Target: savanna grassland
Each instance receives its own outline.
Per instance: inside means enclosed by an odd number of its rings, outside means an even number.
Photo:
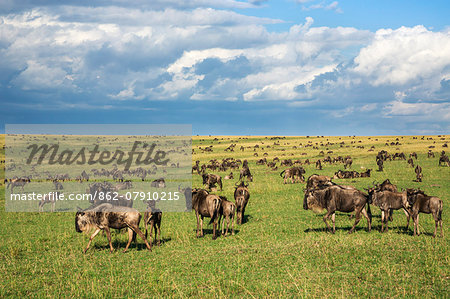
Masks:
[[[162,224],[163,244],[148,252],[140,239],[125,255],[120,249],[126,247],[127,233],[113,232],[113,245],[117,250],[110,255],[106,238],[102,233],[94,240],[90,250],[82,255],[82,249],[87,245],[88,237],[75,231],[73,213],[6,213],[4,207],[4,185],[0,190],[0,271],[2,278],[0,285],[0,297],[145,297],[319,297],[429,297],[448,298],[450,294],[450,256],[448,231],[449,215],[450,167],[438,167],[438,158],[446,143],[450,140],[448,136],[420,136],[414,140],[412,136],[344,137],[290,137],[274,140],[269,137],[197,136],[193,138],[193,163],[198,159],[202,165],[213,159],[221,160],[228,157],[248,160],[254,179],[249,188],[251,194],[244,224],[235,226],[236,235],[211,240],[212,226],[205,226],[205,238],[195,238],[196,222],[194,212],[164,213]],[[336,235],[326,233],[322,215],[302,209],[304,184],[284,184],[280,174],[284,167],[274,171],[264,165],[255,165],[265,152],[270,162],[273,158],[316,161],[323,158],[320,151],[332,157],[350,155],[353,159],[352,170],[372,169],[372,177],[333,181],[362,189],[388,178],[400,188],[420,188],[428,194],[440,197],[444,203],[443,219],[445,236],[433,238],[434,222],[431,215],[420,215],[421,236],[412,237],[412,225],[405,231],[406,218],[402,211],[396,211],[389,232],[380,234],[380,210],[372,205],[373,231],[368,233],[366,220],[362,219],[353,235],[346,234],[355,220],[339,212],[336,218]],[[406,161],[386,161],[384,172],[377,172],[376,153],[384,149],[390,153],[403,152],[408,156],[415,151],[419,158],[413,162],[423,167],[423,183],[413,182],[415,176],[414,169],[408,166]],[[316,170],[314,164],[302,166],[306,169],[306,177],[315,173],[332,176],[338,169],[344,169],[341,163],[331,165],[323,163],[323,170]],[[236,179],[224,181],[224,190],[216,193],[232,199],[239,171],[233,171]],[[193,174],[193,187],[201,187],[201,177]],[[427,153],[431,146],[437,157],[427,159]],[[231,144],[237,144],[233,152],[224,151]],[[212,145],[212,152],[203,152],[204,148]],[[212,172],[223,176],[229,174],[229,170],[225,172]],[[3,135],[0,144],[5,144]]]

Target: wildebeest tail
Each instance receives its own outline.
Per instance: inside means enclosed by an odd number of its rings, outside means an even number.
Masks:
[[[218,198],[214,198],[214,203],[213,210],[214,208],[213,216],[212,216],[210,221],[209,224],[212,224],[214,222],[218,215],[220,207],[220,199]]]
[[[443,201],[441,200],[439,205],[438,220],[441,221],[442,221],[442,217],[443,205]]]
[[[286,170],[284,170],[280,173],[280,177],[283,177],[283,172],[284,174]]]

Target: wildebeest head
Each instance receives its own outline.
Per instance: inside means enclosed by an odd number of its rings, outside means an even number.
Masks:
[[[79,211],[76,213],[75,222],[75,227],[76,231],[80,233],[89,229],[88,226],[89,226],[88,223],[86,213],[83,211]]]
[[[250,185],[249,184],[245,184],[244,181],[239,181],[241,182],[238,182],[234,185],[236,186],[235,189],[240,188],[238,187],[242,187],[246,188]]]
[[[303,206],[304,209],[307,210],[309,209],[315,211],[320,211],[326,208],[323,204],[323,198],[325,194],[326,190],[307,190],[304,197]]]

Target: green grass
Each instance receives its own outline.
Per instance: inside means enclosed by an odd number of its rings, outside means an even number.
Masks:
[[[0,271],[2,278],[0,285],[0,297],[30,296],[35,297],[161,297],[278,297],[431,297],[448,298],[450,294],[449,239],[446,230],[449,216],[450,167],[438,167],[438,156],[432,160],[425,157],[429,146],[434,144],[436,154],[447,141],[432,135],[433,140],[414,140],[409,136],[402,137],[329,137],[319,138],[293,137],[279,141],[281,146],[273,146],[274,141],[261,137],[242,139],[235,137],[217,137],[197,137],[193,139],[194,159],[206,163],[210,160],[231,157],[249,160],[254,179],[250,186],[251,197],[247,209],[248,221],[242,225],[235,225],[236,235],[211,241],[211,226],[206,226],[206,236],[200,239],[195,238],[196,221],[194,213],[164,213],[162,225],[163,244],[159,247],[154,246],[151,253],[146,250],[141,239],[124,254],[119,250],[125,247],[127,234],[113,232],[114,253],[109,254],[106,237],[101,234],[96,238],[87,254],[81,254],[88,241],[87,235],[75,233],[74,213],[4,213],[4,188],[0,188],[0,239]],[[304,183],[283,185],[279,173],[283,170],[271,171],[265,166],[256,166],[255,162],[266,151],[271,162],[273,157],[318,160],[320,150],[335,152],[330,156],[349,155],[353,157],[353,170],[361,171],[361,167],[374,169],[372,178],[334,181],[362,189],[376,180],[380,182],[387,178],[400,187],[420,187],[428,193],[440,197],[444,202],[444,238],[432,238],[434,223],[430,215],[420,215],[422,236],[412,237],[412,226],[405,232],[406,217],[400,211],[395,213],[388,233],[380,234],[380,210],[372,205],[374,231],[368,234],[366,221],[362,219],[355,234],[346,234],[354,222],[340,212],[336,218],[337,233],[333,235],[326,232],[322,216],[302,209]],[[419,154],[418,163],[423,167],[424,179],[422,183],[414,183],[415,174],[405,161],[386,162],[384,173],[376,172],[375,154],[383,148],[392,153],[402,151],[407,155],[414,150]],[[344,165],[324,165],[322,172],[306,165],[307,176],[316,173],[331,175]],[[224,191],[218,193],[232,199],[234,181],[224,181]],[[240,152],[239,146],[252,146],[257,143],[266,149],[257,149],[258,157],[253,156],[253,148]],[[293,145],[305,144],[318,142],[319,151],[311,147],[292,149]],[[213,153],[203,153],[197,148],[213,144]],[[393,141],[398,138],[401,146],[384,146],[386,140]],[[230,143],[238,143],[234,152],[223,152]],[[194,174],[193,185],[199,187],[202,179]],[[320,142],[328,140],[335,145],[320,146]],[[373,144],[376,151],[367,152]],[[343,148],[337,143],[345,141]],[[223,176],[228,172],[216,172]],[[355,148],[362,144],[364,149]]]

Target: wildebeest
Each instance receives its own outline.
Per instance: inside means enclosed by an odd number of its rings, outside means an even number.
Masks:
[[[328,230],[334,234],[335,232],[335,212],[337,211],[349,213],[355,212],[355,223],[348,233],[352,233],[359,222],[361,218],[361,212],[367,220],[368,224],[368,231],[371,232],[371,217],[372,219],[368,198],[359,190],[334,185],[319,190],[311,189],[307,191],[304,197],[303,206],[305,210],[311,209],[314,210],[318,208],[327,210],[327,213],[324,215],[323,220],[326,224]],[[331,217],[332,220],[333,228],[331,228],[326,220]],[[367,205],[367,211],[366,208],[366,203]]]
[[[418,164],[415,169],[416,177],[416,182],[422,182],[423,175],[422,173],[422,169]]]
[[[298,182],[304,182],[304,179],[303,174],[306,173],[306,172],[303,167],[293,167],[291,168],[290,168],[283,170],[280,174],[281,177],[284,177],[284,182],[283,182],[285,185],[290,178],[291,183]]]
[[[203,218],[207,217],[211,218],[209,224],[213,223],[213,235],[212,239],[214,240],[217,238],[216,233],[217,224],[219,215],[220,204],[221,200],[219,196],[210,194],[204,189],[196,190],[198,189],[192,189],[192,206],[196,213],[197,223],[197,237],[203,237]]]
[[[316,169],[321,170],[322,170],[322,166],[320,158],[319,160],[317,160],[315,165],[316,167]]]
[[[166,186],[166,184],[164,178],[158,178],[160,179],[156,179],[151,182],[151,187],[158,188],[165,188]]]
[[[118,194],[112,184],[108,182],[98,182],[89,185],[86,193],[91,195],[90,201],[93,207],[97,206],[104,203],[109,203],[115,206],[122,206],[131,208],[133,205],[133,201],[128,199],[123,195]]]
[[[410,166],[414,168],[414,163],[412,158],[410,157],[407,161],[407,162]]]
[[[236,205],[232,202],[227,200],[227,198],[223,196],[220,196],[221,200],[219,212],[219,223],[222,227],[222,235],[223,235],[227,236],[229,228],[231,221],[231,232],[233,236],[234,234],[234,220],[236,208]],[[226,230],[224,234],[225,221],[226,219]],[[222,222],[221,224],[221,220],[222,218]]]
[[[364,172],[360,173],[360,177],[370,177],[371,175],[371,170],[373,169],[367,169],[366,172]]]
[[[381,217],[382,223],[381,232],[388,231],[388,222],[390,215],[391,211],[396,210],[403,209],[407,217],[406,229],[409,227],[410,216],[407,210],[408,205],[406,193],[395,192],[387,191],[381,191],[375,188],[371,188],[368,190],[370,202],[379,207],[382,213]]]
[[[417,160],[418,159],[417,154],[416,152],[412,152],[411,154],[410,152],[410,157],[413,158],[413,157]]]
[[[122,182],[115,185],[114,188],[115,191],[123,190],[125,189],[129,189],[133,187],[132,184],[133,183],[129,180]]]
[[[157,245],[160,245],[161,239],[161,228],[162,212],[161,210],[156,208],[156,201],[152,200],[148,202],[148,206],[145,212],[144,213],[144,219],[145,235],[146,239],[148,235],[148,226],[150,226],[150,237],[152,236],[152,232],[154,228],[155,230],[155,238],[154,240]]]
[[[333,177],[333,179],[344,179],[355,178],[359,178],[361,174],[356,171],[346,171],[338,170]]]
[[[248,166],[243,166],[241,170],[240,169],[240,174],[239,181],[243,180],[245,177],[251,182],[253,181],[253,177],[250,171]]]
[[[104,203],[93,208],[82,210],[77,212],[75,218],[75,227],[77,232],[89,232],[92,228],[96,229],[90,237],[88,244],[84,251],[85,253],[87,251],[94,237],[103,229],[106,233],[111,253],[114,250],[112,245],[111,238],[110,228],[119,229],[128,228],[128,242],[123,252],[127,251],[131,243],[135,238],[137,233],[144,241],[147,247],[151,252],[151,246],[139,228],[139,226],[141,215],[138,210],[132,208],[120,206],[114,206],[108,203]]]
[[[55,179],[54,181],[53,179],[53,185],[54,183],[55,190],[63,190],[63,186],[61,182],[60,182]]]
[[[347,169],[347,168],[351,168],[353,161],[351,157],[347,156],[345,159],[344,164],[344,168]]]
[[[439,158],[439,166],[446,166],[444,165],[450,166],[450,161],[449,157],[445,154],[443,152]]]
[[[377,164],[379,173],[380,172],[382,172],[384,167],[383,163],[384,163],[382,159],[377,159]]]
[[[248,203],[250,196],[249,190],[248,189],[248,185],[241,181],[242,182],[238,185],[237,185],[235,189],[234,196],[236,204],[236,223],[238,224],[242,224],[245,212],[246,207]]]
[[[208,174],[204,173],[203,175],[202,173],[203,185],[205,186],[210,190],[214,187],[217,182],[218,186],[219,184],[220,190],[223,190],[222,184],[222,180],[221,176],[213,174]]]
[[[435,155],[430,149],[427,154],[427,157],[430,158],[434,158],[435,156]]]
[[[24,187],[26,184],[31,182],[31,179],[28,177],[22,177],[20,178],[13,178],[8,181],[8,184],[6,188],[9,188],[11,185],[11,193],[14,193],[14,187],[21,187],[23,193],[24,191]]]
[[[55,204],[61,193],[57,191],[55,192],[51,192],[47,194],[44,194],[43,198],[39,201],[39,212],[43,212],[43,208],[45,204],[50,203],[51,205],[51,212],[54,212],[55,208]]]
[[[414,235],[419,235],[419,213],[432,214],[435,221],[435,228],[433,236],[434,237],[436,236],[438,224],[440,227],[441,233],[441,237],[443,237],[442,219],[443,203],[441,199],[437,197],[431,196],[427,196],[422,190],[406,189],[407,194],[409,206],[408,210],[411,215],[413,219],[414,225]]]

